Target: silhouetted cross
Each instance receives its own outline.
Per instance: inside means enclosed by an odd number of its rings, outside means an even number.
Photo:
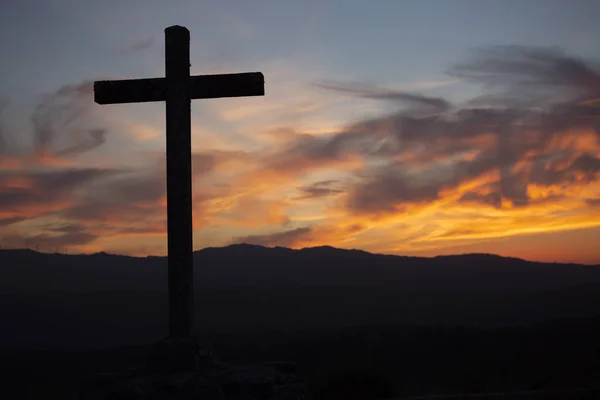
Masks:
[[[167,206],[168,266],[169,310],[169,333],[171,337],[187,337],[191,336],[193,313],[193,239],[192,216],[191,127],[190,99],[251,96],[264,96],[264,76],[261,72],[233,74],[190,76],[190,57],[189,52],[190,34],[187,28],[179,26],[172,26],[165,29],[165,78],[160,78],[108,81],[98,81],[94,83],[94,101],[99,104],[109,104],[166,101],[166,138]]]

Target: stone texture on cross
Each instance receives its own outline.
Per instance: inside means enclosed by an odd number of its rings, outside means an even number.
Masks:
[[[192,207],[191,126],[190,100],[194,99],[264,95],[264,75],[259,72],[250,73],[194,76],[190,76],[190,33],[185,27],[172,26],[165,29],[165,78],[158,78],[112,81],[98,81],[94,83],[94,99],[97,104],[109,104],[166,101],[166,148],[167,196],[168,273],[169,297],[169,337],[190,337],[192,329],[193,311],[193,257]]]

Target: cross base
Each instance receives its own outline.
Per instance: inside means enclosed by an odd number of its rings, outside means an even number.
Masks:
[[[216,363],[209,345],[194,338],[187,338],[167,337],[157,344],[147,360],[146,371],[150,373],[167,373],[190,372],[195,372],[206,369],[215,365]]]
[[[241,366],[228,366],[216,361],[207,345],[193,339],[165,338],[157,344],[149,359],[145,369],[124,373],[97,375],[84,380],[80,384],[79,400],[144,400],[177,399],[230,400],[304,400],[308,398],[306,385],[296,373],[296,368],[294,363],[280,362]]]

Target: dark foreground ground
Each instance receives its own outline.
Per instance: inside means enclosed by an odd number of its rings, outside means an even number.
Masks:
[[[272,331],[259,334],[205,335],[219,360],[229,363],[248,363],[279,360],[295,361],[316,399],[379,399],[429,395],[526,391],[600,386],[600,316],[595,318],[562,320],[522,327],[485,329],[453,326],[405,327],[376,326],[325,332],[284,332]],[[0,373],[3,391],[19,395],[1,398],[58,399],[76,399],[78,379],[89,374],[127,370],[143,363],[149,351],[148,346],[132,346],[106,350],[26,352],[5,353],[0,356]]]

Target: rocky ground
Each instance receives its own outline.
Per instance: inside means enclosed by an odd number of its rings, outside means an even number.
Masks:
[[[306,386],[298,375],[294,364],[286,362],[274,362],[255,365],[229,366],[216,361],[207,345],[192,339],[165,339],[158,344],[150,356],[144,369],[124,373],[96,375],[81,381],[79,400],[148,400],[171,399],[234,400],[304,400],[306,396]]]

